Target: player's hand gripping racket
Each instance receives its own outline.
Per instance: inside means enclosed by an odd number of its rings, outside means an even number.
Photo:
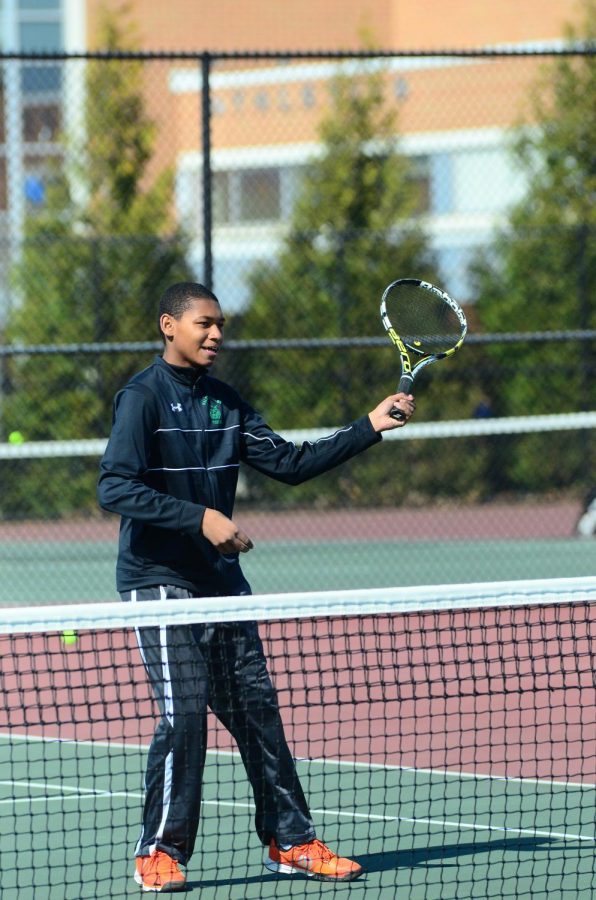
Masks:
[[[416,279],[398,279],[387,286],[383,294],[380,308],[382,323],[399,352],[401,363],[401,375],[397,392],[411,393],[414,380],[418,373],[429,364],[452,355],[461,347],[467,331],[467,322],[463,310],[448,294],[429,283]],[[406,417],[398,408],[389,415],[400,420]]]

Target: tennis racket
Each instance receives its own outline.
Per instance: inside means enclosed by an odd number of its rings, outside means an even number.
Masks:
[[[383,326],[399,352],[401,364],[401,376],[397,391],[411,393],[413,382],[419,372],[429,364],[452,355],[461,347],[467,332],[467,322],[463,310],[448,294],[428,282],[410,278],[397,280],[388,285],[383,294],[380,309]],[[406,417],[398,408],[389,414],[396,419],[401,420]]]

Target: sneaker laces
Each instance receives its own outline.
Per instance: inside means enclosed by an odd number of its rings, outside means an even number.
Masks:
[[[150,856],[152,867],[157,869],[162,866],[166,866],[173,872],[179,871],[179,866],[178,861],[165,852],[160,850],[157,850]]]
[[[326,861],[333,859],[335,855],[323,842],[315,838],[314,840],[297,848],[297,852],[302,853],[303,851],[305,855]],[[316,850],[316,854],[313,854],[313,849]]]

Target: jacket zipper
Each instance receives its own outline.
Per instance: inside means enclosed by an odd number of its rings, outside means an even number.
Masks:
[[[217,508],[215,504],[215,493],[212,481],[212,476],[209,467],[209,457],[206,437],[205,434],[206,428],[210,423],[208,417],[208,396],[204,394],[207,399],[207,403],[203,405],[198,395],[197,388],[202,379],[198,379],[192,386],[192,395],[193,417],[196,417],[197,424],[203,429],[204,436],[202,440],[202,461],[205,467],[205,473],[206,483],[208,490],[209,503],[204,504],[214,509]]]

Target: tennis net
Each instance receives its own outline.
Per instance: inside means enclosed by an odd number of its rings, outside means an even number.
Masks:
[[[366,872],[352,887],[369,898],[492,897],[592,897],[596,888],[595,800],[596,796],[596,577],[135,603],[4,609],[0,627],[1,706],[0,895],[52,900],[136,896],[131,863],[140,829],[149,744],[160,715],[139,652],[136,635],[173,633],[194,643],[212,627],[226,647],[256,620],[278,697],[285,732],[319,837],[334,849],[361,862]],[[209,723],[199,838],[188,868],[188,886],[196,896],[226,898],[303,896],[302,875],[291,879],[268,872],[262,865],[264,849],[254,831],[255,799],[235,744],[214,716]],[[174,677],[172,660],[162,652],[162,698],[168,723],[168,683]],[[229,676],[219,649],[210,690],[225,690]],[[336,893],[347,886],[309,882],[309,895]],[[236,699],[227,714],[242,716],[244,702]]]

